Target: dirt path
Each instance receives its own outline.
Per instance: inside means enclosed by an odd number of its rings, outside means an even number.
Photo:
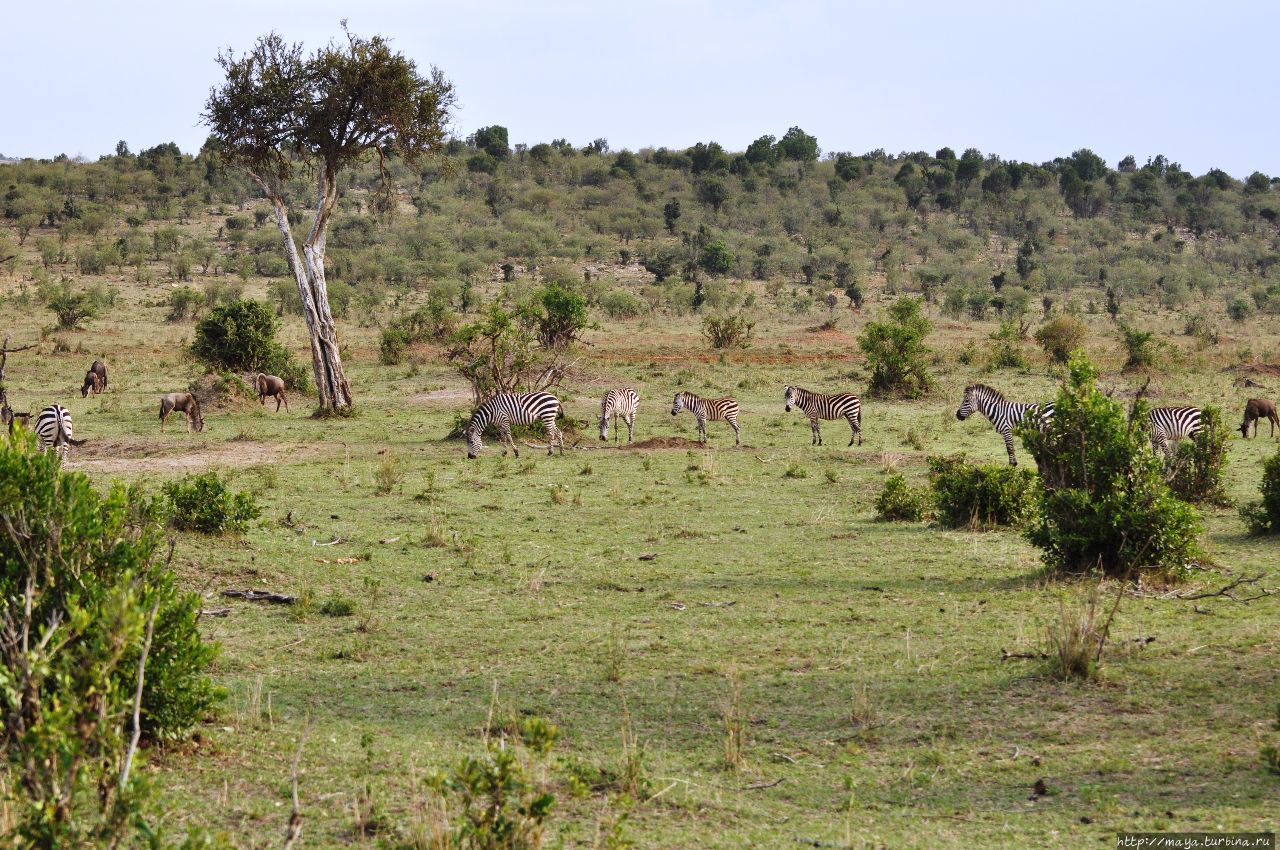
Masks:
[[[255,441],[231,441],[222,443],[189,445],[164,443],[140,439],[95,440],[74,451],[66,468],[87,473],[128,473],[148,471],[171,472],[187,472],[200,471],[214,466],[241,467],[279,461],[285,458],[293,459],[317,453],[318,447],[305,444],[272,444]]]

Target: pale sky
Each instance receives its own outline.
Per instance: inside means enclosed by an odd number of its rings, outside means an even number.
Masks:
[[[207,135],[198,118],[210,88],[221,80],[215,57],[220,48],[245,49],[271,29],[310,48],[339,35],[341,18],[359,35],[382,34],[421,66],[436,64],[456,85],[460,106],[453,124],[459,136],[490,123],[508,126],[512,143],[566,138],[578,146],[604,136],[614,149],[664,146],[677,148],[712,139],[735,151],[764,133],[780,136],[793,124],[816,136],[824,151],[978,149],[1036,163],[1088,146],[1113,165],[1123,156],[1164,154],[1197,175],[1215,166],[1237,176],[1280,173],[1280,114],[1275,57],[1280,25],[1280,4],[1272,0],[1045,2],[1034,0],[957,0],[953,2],[728,2],[701,0],[642,2],[437,2],[433,0],[153,2],[8,0],[0,9],[4,48],[0,53],[0,154],[11,156],[81,155],[94,160],[124,138],[134,152],[169,140],[194,153]]]

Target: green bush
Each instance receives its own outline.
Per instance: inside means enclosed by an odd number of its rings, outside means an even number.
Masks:
[[[886,479],[881,492],[876,499],[877,518],[886,521],[899,521],[918,522],[924,517],[926,500],[923,490],[910,487],[902,475],[894,475]]]
[[[964,454],[929,457],[930,481],[936,518],[943,526],[975,530],[1000,526],[1024,525],[1035,510],[1035,474],[1027,470],[1006,465],[978,466],[967,461]]]
[[[1022,350],[1022,339],[1017,326],[1011,321],[1002,321],[998,330],[990,334],[989,338],[993,343],[991,351],[991,364],[993,368],[1027,368],[1028,362]]]
[[[1044,550],[1045,563],[1058,572],[1077,574],[1097,569],[1112,577],[1127,579],[1148,571],[1171,577],[1181,575],[1196,552],[1202,523],[1195,509],[1175,496],[1164,481],[1162,462],[1149,451],[1147,438],[1137,424],[1145,419],[1144,404],[1136,403],[1132,421],[1121,404],[1096,389],[1096,370],[1079,351],[1069,361],[1069,378],[1057,395],[1054,416],[1043,431],[1024,423],[1018,432],[1038,464],[1041,484],[1038,517],[1026,533],[1031,542]]]
[[[1262,499],[1242,506],[1240,510],[1241,516],[1248,524],[1252,533],[1257,535],[1272,534],[1280,534],[1280,451],[1264,461],[1261,489]]]
[[[447,338],[459,328],[459,317],[451,308],[443,290],[435,290],[430,296],[427,304],[411,313],[393,320],[389,326],[383,329],[380,339],[380,361],[385,365],[396,365],[402,362],[404,353],[409,346],[427,341],[441,341]]]
[[[0,737],[10,780],[7,804],[15,847],[136,846],[146,845],[145,784],[135,771],[127,784],[120,777],[132,728],[133,702],[148,620],[155,611],[141,703],[141,732],[152,738],[181,738],[221,697],[205,674],[217,646],[203,643],[196,628],[200,598],[178,591],[164,554],[164,536],[154,501],[118,482],[100,496],[83,474],[62,472],[55,454],[37,453],[30,437],[0,444],[0,509],[6,531],[0,534],[0,633],[11,637],[0,641]]]
[[[1221,412],[1217,407],[1205,406],[1201,413],[1200,428],[1190,439],[1179,441],[1175,455],[1167,474],[1167,481],[1172,491],[1183,500],[1195,504],[1210,504],[1222,506],[1230,504],[1222,479],[1223,471],[1227,463],[1227,448],[1229,433],[1222,420]]]
[[[602,295],[599,302],[600,309],[612,319],[624,319],[633,318],[642,314],[646,308],[645,302],[627,290],[615,289],[607,292]]]
[[[1072,352],[1080,348],[1087,335],[1087,327],[1080,319],[1069,314],[1059,314],[1045,322],[1033,336],[1053,362],[1061,364],[1067,363]]]
[[[174,322],[183,321],[189,318],[194,318],[205,301],[204,296],[192,287],[183,286],[171,291],[168,298],[169,313],[167,317],[168,321]]]
[[[308,373],[276,339],[279,322],[268,304],[252,300],[238,300],[213,308],[208,316],[197,324],[191,352],[214,371],[266,372],[283,378],[288,385],[305,392],[309,386]]]
[[[1158,343],[1153,332],[1139,330],[1122,321],[1117,321],[1121,344],[1126,354],[1126,361],[1123,367],[1125,371],[1143,368],[1148,368],[1154,365],[1156,356],[1156,350]]]
[[[216,472],[210,471],[178,481],[165,482],[162,490],[169,504],[170,524],[178,530],[194,531],[206,534],[243,533],[247,528],[249,522],[259,516],[260,512],[251,494],[244,492],[232,493]]]
[[[721,317],[708,316],[704,318],[702,332],[704,337],[712,348],[718,349],[739,348],[748,348],[755,323],[740,315],[729,315]]]
[[[925,362],[929,350],[922,342],[933,327],[922,311],[922,302],[904,296],[889,307],[890,322],[868,322],[859,338],[859,344],[867,359],[867,364],[872,373],[868,395],[878,397],[921,398],[932,391],[934,383]]]
[[[72,293],[68,287],[64,286],[61,290],[52,295],[47,302],[48,309],[54,313],[57,319],[57,327],[62,330],[70,330],[78,328],[85,320],[96,317],[99,310],[88,293]]]
[[[427,779],[428,787],[445,800],[453,798],[452,804],[442,805],[443,811],[457,811],[456,822],[448,826],[448,846],[466,850],[536,850],[542,846],[544,826],[556,801],[546,780],[548,757],[558,735],[558,729],[537,716],[513,722],[511,741],[506,733],[488,741],[485,753],[479,757],[464,757],[449,774],[434,774]]]

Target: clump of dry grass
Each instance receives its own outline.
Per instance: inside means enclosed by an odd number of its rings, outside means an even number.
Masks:
[[[730,688],[722,705],[724,766],[728,771],[740,771],[745,765],[746,734],[748,722],[743,702],[741,676],[736,665],[730,667],[727,676]]]
[[[1082,599],[1071,605],[1064,599],[1059,602],[1059,618],[1048,626],[1047,633],[1050,648],[1049,669],[1054,678],[1065,680],[1071,679],[1088,680],[1096,675],[1114,608],[1104,622],[1099,622],[1101,589],[1101,584],[1092,587]]]
[[[888,451],[881,451],[879,460],[882,472],[886,474],[893,474],[898,472],[905,459],[904,455],[896,452]]]

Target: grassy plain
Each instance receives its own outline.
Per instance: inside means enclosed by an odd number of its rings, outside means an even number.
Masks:
[[[873,296],[860,317],[841,310],[837,331],[812,332],[822,316],[762,316],[753,348],[721,357],[706,351],[692,317],[613,322],[589,336],[581,371],[560,394],[572,418],[586,421],[579,446],[559,458],[529,448],[514,460],[493,445],[475,462],[444,435],[469,402],[466,388],[431,350],[396,368],[377,365],[375,329],[341,324],[359,416],[315,421],[306,400],[294,393],[292,414],[267,412],[253,401],[207,412],[204,433],[158,432],[157,395],[186,386],[197,370],[182,352],[193,325],[164,322],[166,285],[119,281],[120,302],[82,331],[9,359],[9,396],[19,410],[59,401],[71,409],[84,446],[69,463],[103,485],[114,477],[159,482],[210,465],[258,495],[264,517],[243,539],[181,538],[176,564],[184,582],[232,614],[204,620],[204,632],[223,646],[214,674],[230,696],[192,744],[150,754],[172,827],[205,826],[245,846],[275,846],[288,819],[289,764],[306,715],[312,718],[299,786],[309,846],[398,846],[422,811],[421,777],[478,751],[490,713],[545,716],[562,730],[557,754],[613,771],[621,765],[624,711],[643,748],[649,798],[627,804],[603,792],[575,797],[559,782],[549,846],[603,847],[608,827],[625,813],[621,834],[639,847],[1099,847],[1120,830],[1276,830],[1278,779],[1261,765],[1259,749],[1278,742],[1277,602],[1130,596],[1120,606],[1100,682],[1056,683],[1039,660],[1001,658],[1044,649],[1046,625],[1086,587],[1044,577],[1037,553],[1015,532],[965,533],[874,521],[874,499],[890,468],[922,481],[927,454],[957,451],[1003,463],[1004,446],[985,420],[954,420],[963,385],[980,378],[1016,398],[1049,398],[1057,381],[1038,354],[1031,370],[988,373],[955,357],[969,338],[983,348],[992,323],[942,323],[933,338],[941,389],[926,402],[865,404],[865,445],[850,448],[844,423],[824,423],[825,447],[810,447],[807,421],[781,409],[784,381],[823,391],[866,387],[855,332],[883,301]],[[1146,314],[1142,323],[1171,335],[1151,384],[1156,400],[1222,405],[1232,425],[1249,391],[1232,389],[1228,372],[1243,347],[1277,361],[1277,330],[1255,318],[1213,348],[1197,352],[1174,314]],[[694,435],[693,419],[669,415],[674,390],[737,395],[743,406],[744,447],[714,423],[708,448],[616,449],[594,438],[599,394],[622,383],[642,392],[637,439]],[[1262,573],[1276,585],[1277,542],[1248,538],[1234,509],[1209,509],[1204,549],[1218,571],[1195,575],[1191,586],[1221,587],[1229,573]],[[1237,500],[1256,499],[1259,469],[1276,442],[1232,440],[1228,493]],[[1119,392],[1140,381],[1117,373],[1118,350],[1105,316],[1090,316],[1090,348]],[[747,731],[742,765],[725,768],[725,719],[736,680]],[[293,608],[221,600],[219,590],[261,586],[303,597]],[[20,343],[37,337],[48,312],[6,304],[3,326]],[[95,356],[112,369],[108,393],[80,400],[79,376]],[[357,831],[354,812],[361,793],[378,809],[375,829]],[[375,491],[381,465],[404,474],[385,496]],[[301,323],[289,319],[284,339],[303,352]],[[1029,800],[1039,778],[1050,794]]]

